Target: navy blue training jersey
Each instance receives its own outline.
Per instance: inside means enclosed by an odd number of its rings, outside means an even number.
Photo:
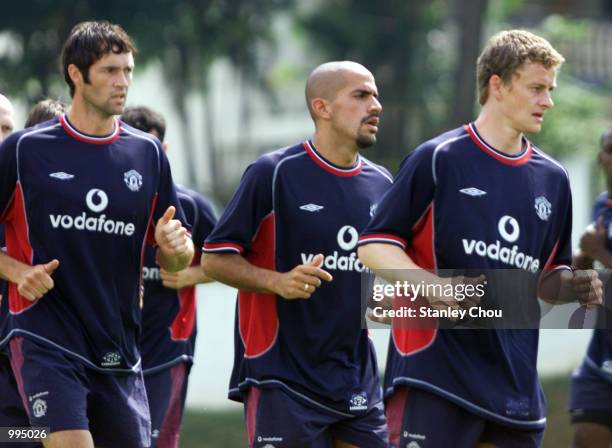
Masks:
[[[571,197],[567,174],[561,166],[525,140],[522,152],[512,157],[490,147],[471,124],[448,132],[424,143],[406,157],[393,186],[381,201],[374,217],[360,237],[360,244],[379,242],[399,245],[420,266],[426,269],[455,269],[468,270],[521,269],[531,273],[558,268],[569,268],[571,260],[570,236],[571,230]],[[441,396],[484,418],[508,426],[536,428],[545,426],[545,404],[536,369],[538,330],[452,330],[397,328],[392,329],[385,379],[385,395],[389,396],[397,385],[405,384],[425,389]],[[538,301],[534,297],[517,297],[517,300]]]
[[[263,155],[248,167],[234,196],[204,246],[204,252],[232,252],[241,254],[256,266],[286,273],[299,264],[309,263],[316,254],[325,254],[324,268],[333,275],[333,282],[324,282],[308,300],[285,300],[277,295],[239,291],[237,305],[235,341],[235,359],[229,394],[231,399],[242,401],[249,386],[281,388],[303,402],[344,417],[365,412],[382,399],[374,350],[366,329],[361,328],[362,310],[360,296],[360,275],[365,269],[355,255],[359,231],[365,227],[378,200],[391,184],[391,178],[387,171],[360,156],[357,164],[350,168],[340,168],[325,160],[309,142]]]
[[[144,269],[144,291],[142,324],[141,351],[143,369],[145,373],[152,373],[180,362],[192,362],[194,353],[196,334],[196,286],[187,287],[177,290],[163,286],[159,267],[156,262],[154,247],[148,246],[146,250]],[[191,228],[193,241],[196,251],[192,265],[200,265],[200,251],[205,239],[212,230],[217,220],[210,202],[198,193],[180,185],[176,185],[179,202],[184,212],[187,225]]]
[[[39,300],[32,303],[19,295],[15,284],[9,284],[9,313],[7,337],[22,336],[61,350],[91,368],[108,373],[131,372],[140,369],[140,356],[137,347],[141,316],[139,298],[144,247],[147,240],[154,244],[154,225],[170,205],[177,205],[177,218],[184,222],[182,211],[178,203],[168,161],[158,140],[116,120],[113,133],[104,137],[89,136],[79,132],[62,116],[43,125],[11,134],[0,147],[0,221],[5,223],[8,255],[30,265],[46,263],[55,258],[61,263],[53,275],[55,287]]]
[[[594,374],[604,378],[612,383],[612,330],[604,329],[595,329],[588,347],[586,355],[581,365],[574,373],[574,376],[579,377]],[[594,226],[599,218],[603,217],[605,227],[607,236],[606,245],[608,251],[612,251],[612,201],[607,191],[600,194],[594,203],[592,218]],[[605,305],[609,307],[612,302],[612,283],[609,279],[605,286]],[[610,328],[610,322],[606,321],[606,328]]]

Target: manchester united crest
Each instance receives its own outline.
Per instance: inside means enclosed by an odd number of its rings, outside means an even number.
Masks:
[[[551,204],[544,196],[540,196],[535,199],[535,209],[538,216],[542,221],[547,221],[551,213]]]
[[[135,170],[130,170],[124,174],[124,181],[126,185],[131,191],[135,192],[139,191],[142,185],[142,175]]]

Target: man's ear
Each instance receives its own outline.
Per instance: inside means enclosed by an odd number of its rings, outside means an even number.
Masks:
[[[495,74],[489,78],[488,86],[489,90],[489,96],[493,97],[497,100],[501,99],[502,92],[502,88],[504,85],[502,78]]]
[[[67,71],[70,78],[75,86],[80,86],[84,83],[84,79],[82,74],[81,72],[75,64],[71,64],[67,67]]]
[[[330,105],[328,101],[322,98],[314,98],[311,102],[311,107],[313,112],[317,118],[328,119],[331,117]]]

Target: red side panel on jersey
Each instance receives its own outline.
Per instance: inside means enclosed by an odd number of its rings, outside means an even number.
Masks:
[[[432,271],[436,269],[435,262],[435,258],[433,244],[433,204],[428,207],[423,215],[414,226],[412,230],[412,241],[407,248],[406,252],[411,257],[414,262],[422,268]]]
[[[180,309],[171,326],[171,338],[174,340],[186,340],[190,338],[194,330],[196,319],[196,300],[195,287],[187,287],[179,290],[178,295],[180,303]]]
[[[239,291],[239,329],[244,348],[244,356],[249,357],[256,357],[262,355],[274,345],[278,331],[278,320],[276,306],[276,295],[274,294]],[[246,258],[254,265],[275,271],[275,234],[274,213],[270,213],[262,222],[251,246],[251,250]]]
[[[6,239],[8,255],[26,264],[31,265],[33,260],[33,251],[29,239],[29,232],[25,208],[25,203],[23,191],[20,182],[16,183],[15,195],[7,219],[7,223],[5,227]],[[16,284],[9,282],[9,308],[11,312],[18,313],[27,309],[34,305],[36,301],[32,302],[19,295]]]
[[[147,232],[145,240],[154,247],[156,247],[157,243],[155,239],[155,231],[156,223],[153,218],[154,213],[158,197],[157,192],[154,197],[151,205],[151,209],[147,226]],[[144,246],[143,248],[143,255],[144,253]]]
[[[182,288],[178,292],[178,297],[180,304],[180,309],[171,326],[171,338],[174,340],[187,340],[192,336],[196,323],[197,310],[196,293],[196,287],[194,286]],[[199,250],[196,250],[196,253],[193,259],[190,267],[199,266],[199,262],[201,254]]]
[[[396,350],[403,356],[407,356],[422,350],[431,344],[435,338],[436,330],[435,322],[425,322],[423,318],[419,318],[419,322],[402,322],[402,318],[394,318],[392,336]],[[424,269],[435,271],[435,260],[433,236],[433,204],[427,208],[424,214],[414,226],[412,230],[413,238],[406,251],[415,263]],[[417,307],[425,305],[425,301],[419,298],[413,302],[406,298],[396,298],[394,307],[407,306]]]
[[[409,386],[401,386],[395,387],[393,394],[388,397],[385,403],[385,413],[387,418],[389,435],[389,442],[394,446],[398,446],[399,448],[402,434],[402,427],[407,399],[409,392]]]

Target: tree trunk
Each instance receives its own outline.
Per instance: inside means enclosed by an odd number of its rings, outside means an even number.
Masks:
[[[201,95],[204,114],[204,126],[206,138],[205,144],[209,167],[211,189],[213,197],[217,198],[221,197],[223,188],[222,181],[222,174],[223,168],[219,163],[217,143],[215,129],[215,120],[216,116],[210,95],[209,82],[208,76],[202,82],[203,86]]]
[[[456,65],[453,103],[449,113],[449,127],[456,127],[472,120],[474,116],[474,110],[476,86],[476,61],[479,55],[483,28],[483,21],[489,0],[471,0],[466,2],[461,0],[455,0],[456,19],[459,28],[458,51],[459,56]]]
[[[190,116],[187,103],[188,87],[188,77],[191,69],[190,60],[187,50],[184,46],[179,46],[176,52],[168,52],[167,57],[167,63],[163,65],[164,69],[165,77],[171,87],[172,97],[175,109],[180,117],[181,125],[181,131],[183,139],[183,146],[182,150],[185,157],[186,171],[187,179],[186,183],[188,187],[194,188],[198,188],[198,181],[195,168],[194,145]]]

